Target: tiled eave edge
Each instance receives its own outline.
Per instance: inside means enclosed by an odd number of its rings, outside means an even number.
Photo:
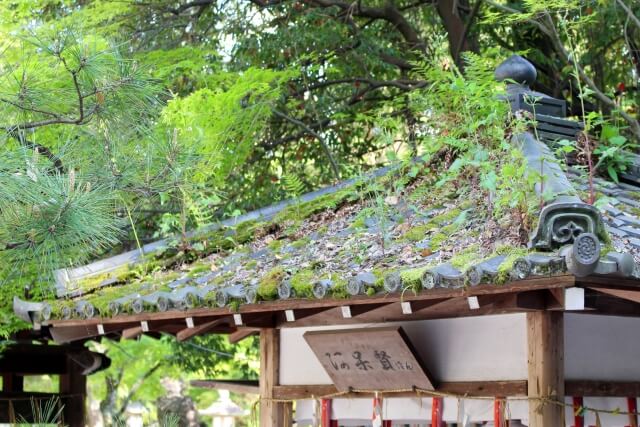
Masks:
[[[500,286],[489,284],[484,284],[473,287],[452,289],[445,288],[426,290],[415,294],[411,291],[370,297],[365,295],[352,297],[348,299],[299,299],[277,300],[253,304],[242,304],[236,312],[227,307],[221,308],[212,308],[206,307],[187,310],[173,310],[160,312],[120,315],[113,317],[96,317],[87,319],[51,320],[46,324],[53,328],[78,327],[87,327],[101,325],[135,324],[144,321],[159,321],[231,316],[238,314],[245,315],[276,313],[288,310],[300,311],[327,308],[368,306],[407,302],[411,302],[491,295],[496,295],[540,290],[569,288],[576,285],[578,279],[571,275],[539,277],[513,282]],[[616,278],[616,282],[640,289],[640,280]]]

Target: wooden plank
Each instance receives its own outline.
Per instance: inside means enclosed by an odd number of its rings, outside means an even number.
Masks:
[[[562,312],[539,311],[527,313],[528,379],[528,397],[533,398],[529,403],[529,427],[545,427],[555,425],[564,415],[564,408],[560,405],[542,401],[537,399],[545,399],[563,401],[565,396],[564,383],[564,331],[563,324],[564,316]]]
[[[280,345],[279,330],[271,328],[265,328],[260,330],[260,379],[259,383],[260,395],[260,427],[277,427],[281,425],[284,417],[284,408],[281,403],[273,401],[274,397],[274,387],[278,385],[279,377],[279,361]]]
[[[235,393],[244,394],[252,394],[259,395],[260,391],[259,385],[259,381],[255,380],[192,380],[190,383],[191,386],[196,387],[223,390],[227,390]]]
[[[456,394],[460,396],[465,395],[471,397],[491,397],[496,395],[507,396],[525,396],[527,392],[527,381],[522,380],[520,381],[490,381],[468,382],[447,382],[439,383],[436,388],[436,392]],[[333,395],[338,392],[337,388],[333,385],[282,385],[274,387],[274,398],[288,400],[286,399],[297,400]],[[368,397],[373,397],[374,393],[368,392],[366,393],[348,393],[340,396],[345,398]],[[407,391],[398,393],[389,394],[389,396],[398,397],[415,397],[419,394],[413,391]],[[425,394],[421,395],[425,397],[429,397]]]
[[[428,371],[422,364],[402,329],[398,326],[385,328],[368,328],[306,332],[303,336],[333,382],[340,391],[346,391],[350,389],[379,390],[392,390],[404,387],[415,387],[433,391],[433,384]]]
[[[231,344],[235,344],[250,336],[252,336],[260,333],[260,329],[256,328],[239,328],[234,332],[228,335],[228,339]]]

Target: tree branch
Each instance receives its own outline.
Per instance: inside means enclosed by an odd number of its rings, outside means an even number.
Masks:
[[[354,3],[349,3],[339,0],[303,0],[307,3],[324,8],[337,7],[349,15],[386,21],[395,27],[401,34],[411,49],[416,49],[426,53],[426,46],[424,40],[421,39],[417,32],[408,21],[394,5],[389,2],[383,7],[377,8],[362,6],[360,2]]]
[[[272,108],[272,112],[276,115],[282,118],[291,123],[303,128],[308,133],[314,136],[321,144],[330,162],[334,175],[336,179],[340,179],[340,175],[339,170],[330,150],[323,137],[318,133],[312,129],[303,122],[287,115],[281,112],[274,108]]]
[[[616,0],[617,4],[626,12],[628,16],[635,25],[640,29],[640,18],[636,17],[632,10],[625,4],[623,0]]]
[[[115,415],[115,419],[119,419],[124,413],[126,409],[128,404],[138,390],[144,383],[151,376],[162,366],[162,362],[157,362],[153,367],[148,370],[140,377],[136,381],[130,389],[129,392],[123,401],[118,411]]]
[[[548,29],[551,40],[556,50],[560,55],[564,61],[572,65],[577,69],[579,76],[593,92],[594,96],[604,104],[614,109],[616,109],[629,125],[632,132],[637,139],[640,140],[640,125],[637,120],[621,108],[619,108],[617,104],[603,92],[587,74],[579,62],[574,60],[572,55],[570,55],[565,48],[561,40],[558,32],[549,15],[546,15],[549,22]]]

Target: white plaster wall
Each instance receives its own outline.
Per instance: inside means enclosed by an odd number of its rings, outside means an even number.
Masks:
[[[568,313],[565,316],[565,379],[579,379],[625,381],[640,381],[640,318],[635,318]]]
[[[439,381],[521,380],[527,378],[526,355],[526,316],[522,314],[511,314],[507,315],[483,316],[452,319],[430,320],[396,323],[402,326],[417,351],[434,378]],[[303,337],[304,332],[312,330],[325,330],[366,327],[380,327],[381,325],[363,324],[308,328],[282,328],[281,333],[280,385],[332,384],[330,379],[306,342]]]

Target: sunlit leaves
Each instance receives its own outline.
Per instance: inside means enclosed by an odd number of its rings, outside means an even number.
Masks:
[[[292,73],[251,68],[238,76],[227,88],[197,90],[187,97],[173,99],[168,104],[162,115],[164,124],[169,128],[178,129],[177,137],[180,144],[186,146],[200,158],[192,171],[192,177],[197,182],[208,182],[220,185],[230,172],[247,157],[256,141],[260,138],[272,114],[272,107],[280,96],[283,82],[292,77]]]

